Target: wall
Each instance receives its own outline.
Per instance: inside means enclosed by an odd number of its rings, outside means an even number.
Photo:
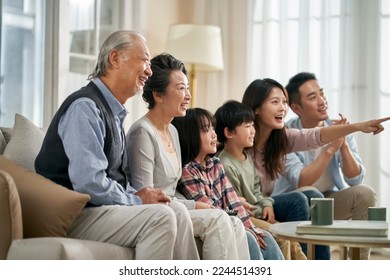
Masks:
[[[179,23],[190,22],[189,17],[190,19],[191,12],[193,5],[193,0],[146,0],[142,2],[144,6],[143,7],[144,12],[142,18],[142,22],[141,33],[145,36],[152,56],[156,55],[165,51],[166,42],[169,30],[169,26],[172,24]],[[124,124],[126,131],[133,122],[147,112],[146,105],[140,95],[130,98],[126,105],[126,107],[130,112]]]
[[[166,42],[170,24],[190,22],[190,17],[193,0],[163,0],[165,1],[158,0],[146,0],[146,11],[145,15],[146,19],[146,31],[145,35],[148,41],[148,45],[152,54],[155,55],[165,51]]]

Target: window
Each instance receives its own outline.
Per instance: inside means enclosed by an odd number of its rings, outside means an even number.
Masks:
[[[128,0],[87,0],[79,1],[75,0],[57,1],[35,0],[0,0],[0,15],[1,31],[0,48],[1,52],[0,61],[0,126],[13,126],[15,113],[22,114],[39,126],[46,127],[62,102],[70,93],[85,85],[88,76],[95,66],[99,48],[102,42],[108,34],[115,30],[122,29],[140,29],[143,1]]]
[[[321,78],[321,82],[327,84],[327,80],[332,81],[332,86],[326,88],[326,93],[330,103],[336,105],[331,108],[330,115],[338,114],[338,108],[336,100],[339,70],[339,49],[333,46],[339,46],[340,28],[340,1],[333,1],[313,0],[309,1],[291,0],[256,0],[253,14],[252,47],[251,57],[253,62],[251,72],[254,79],[259,77],[263,78],[268,77],[273,78],[286,85],[290,77],[301,71],[311,71]],[[289,114],[294,115],[290,110]]]
[[[390,25],[390,0],[354,1],[338,0],[253,0],[254,6],[251,10],[252,18],[251,73],[253,79],[267,77],[273,78],[286,85],[290,77],[301,71],[314,72],[325,90],[330,105],[329,112],[330,117],[336,118],[340,112],[346,115],[349,121],[354,122],[380,117],[389,116],[390,98],[390,81],[387,76],[390,71],[390,39],[389,35]],[[379,205],[390,205],[390,148],[388,144],[390,140],[390,121],[384,124],[386,130],[377,137],[368,136],[361,133],[354,134],[359,147],[360,154],[367,169],[367,174],[364,183],[373,187],[377,191]],[[290,111],[287,119],[294,114]]]
[[[0,43],[1,53],[0,59],[1,63],[0,74],[0,126],[13,126],[15,113],[22,114],[31,120],[37,125],[42,125],[43,120],[44,72],[44,50],[45,0],[4,0],[0,1],[1,9],[1,39]]]
[[[121,28],[123,22],[121,10],[123,5],[121,1],[113,0],[70,0],[69,14],[70,34],[70,54],[68,84],[70,93],[80,88],[85,85],[88,75],[92,73],[95,66],[100,46],[104,39],[112,32]]]

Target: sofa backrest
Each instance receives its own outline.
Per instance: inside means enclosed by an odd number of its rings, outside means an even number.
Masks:
[[[6,172],[0,169],[0,230],[0,259],[6,259],[8,250],[11,244],[12,240],[17,239],[22,239],[23,237],[22,214],[19,196],[13,178]]]

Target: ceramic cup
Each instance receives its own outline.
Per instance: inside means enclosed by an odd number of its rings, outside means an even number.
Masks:
[[[387,211],[386,207],[368,207],[368,220],[375,221],[386,221],[386,211]]]
[[[310,206],[311,221],[312,225],[331,225],[333,224],[334,214],[334,199],[332,198],[311,198],[311,208]]]

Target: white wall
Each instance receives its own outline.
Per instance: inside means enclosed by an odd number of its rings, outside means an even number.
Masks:
[[[142,21],[140,31],[145,37],[152,56],[156,55],[165,51],[167,37],[170,25],[179,22],[185,22],[186,20],[187,11],[190,11],[192,6],[192,0],[147,0],[142,1],[143,9]],[[125,131],[129,128],[133,122],[142,116],[147,111],[145,102],[142,100],[142,96],[139,95],[129,99],[125,106],[130,112],[125,122]]]

